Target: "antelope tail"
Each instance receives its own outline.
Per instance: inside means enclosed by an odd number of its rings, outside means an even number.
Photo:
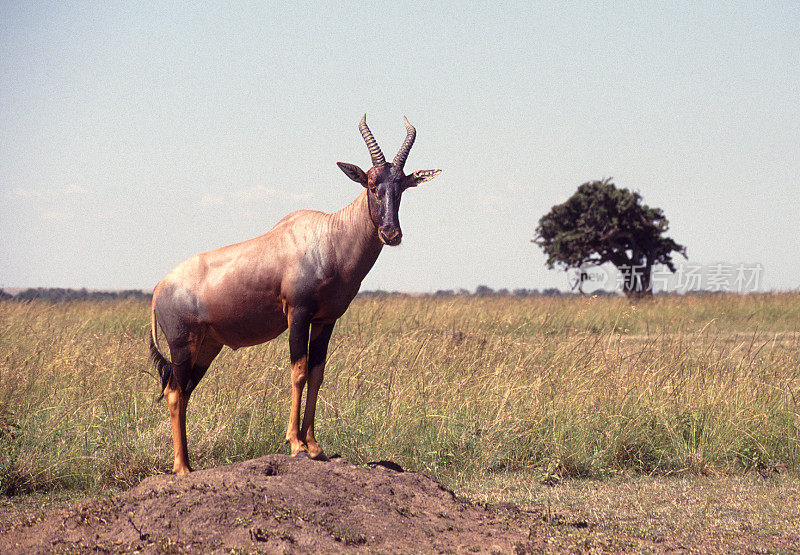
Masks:
[[[160,351],[158,343],[158,325],[155,310],[155,302],[151,309],[151,326],[150,349],[150,360],[160,379],[162,391],[160,396],[155,400],[157,402],[164,398],[164,390],[169,382],[172,374],[172,363],[166,359]]]

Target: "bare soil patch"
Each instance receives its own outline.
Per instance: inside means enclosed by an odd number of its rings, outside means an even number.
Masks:
[[[324,463],[278,455],[271,455],[254,460],[196,472],[188,476],[159,475],[146,478],[138,487],[113,497],[90,499],[0,528],[0,553],[105,552],[298,552],[524,552],[536,549],[535,529],[543,514],[509,505],[497,506],[478,505],[462,500],[431,478],[415,472],[401,472],[381,463],[370,468],[356,466],[340,458]]]

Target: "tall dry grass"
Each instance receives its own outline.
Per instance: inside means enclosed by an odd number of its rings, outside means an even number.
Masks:
[[[391,297],[358,299],[338,323],[332,342],[317,417],[318,439],[329,454],[338,453],[357,463],[384,458],[435,475],[450,485],[480,480],[489,473],[518,472],[548,481],[573,476],[601,477],[617,473],[724,472],[782,464],[800,470],[800,295],[797,294],[660,298],[635,305],[615,298],[423,298]],[[131,486],[148,474],[171,469],[171,444],[165,406],[152,403],[159,391],[147,365],[148,306],[139,302],[75,302],[62,304],[1,302],[0,307],[0,492],[9,493],[60,488],[87,490]],[[262,346],[221,353],[192,397],[188,413],[190,450],[196,469],[287,450],[282,441],[289,402],[288,351],[284,336]]]

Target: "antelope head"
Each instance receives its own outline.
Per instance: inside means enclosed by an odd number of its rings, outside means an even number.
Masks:
[[[359,125],[359,129],[369,149],[373,166],[366,172],[356,165],[340,162],[336,163],[350,179],[363,185],[367,190],[370,216],[377,229],[378,238],[384,244],[391,246],[399,245],[402,239],[402,232],[399,222],[398,212],[402,194],[408,187],[414,187],[431,179],[440,173],[440,169],[426,170],[419,170],[407,175],[403,172],[404,165],[416,137],[416,130],[404,116],[407,135],[392,163],[387,163],[381,150],[368,127],[365,114]]]

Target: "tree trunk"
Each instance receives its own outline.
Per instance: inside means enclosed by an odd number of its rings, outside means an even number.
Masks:
[[[653,294],[651,283],[652,265],[648,263],[643,264],[633,264],[617,266],[622,276],[623,293],[630,299],[650,298]]]

